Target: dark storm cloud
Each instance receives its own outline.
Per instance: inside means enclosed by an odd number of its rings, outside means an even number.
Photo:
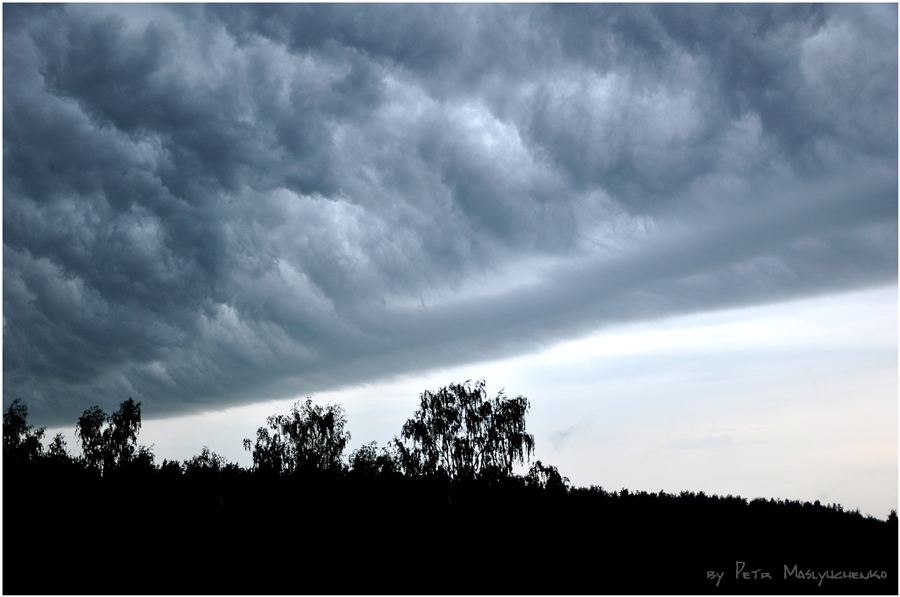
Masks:
[[[310,392],[402,373],[527,351],[607,324],[896,282],[897,269],[897,13],[894,5],[154,5],[6,5],[4,9],[4,403],[21,397],[40,421],[69,423],[90,404],[112,408],[128,395],[140,400],[150,416]]]

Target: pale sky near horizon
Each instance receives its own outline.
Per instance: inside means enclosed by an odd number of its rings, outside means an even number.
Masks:
[[[579,485],[836,501],[883,518],[897,503],[898,14],[896,4],[578,4],[334,4],[3,4],[3,404],[22,399],[33,424],[61,429],[94,404],[111,413],[128,396],[142,403],[145,425],[140,437],[161,458],[188,459],[204,446],[246,465],[240,442],[275,412],[306,396],[347,408],[352,447],[389,440],[416,408],[419,392],[470,378],[530,399],[529,429],[537,436],[537,455]]]
[[[897,379],[897,286],[890,286],[819,298],[671,318],[660,321],[619,326],[528,355],[441,370],[312,395],[315,404],[339,403],[347,412],[351,439],[347,453],[373,440],[383,447],[417,409],[420,392],[467,380],[485,377],[490,397],[503,388],[509,396],[524,395],[531,401],[527,429],[537,437],[535,458],[555,466],[577,486],[599,485],[608,490],[687,491],[836,503],[883,519],[897,504]],[[250,454],[242,449],[241,438],[251,438],[269,415],[288,412],[299,396],[191,416],[144,420],[140,442],[154,447],[157,459],[186,460],[205,447],[243,466],[251,466]],[[47,429],[48,439],[61,430],[74,447],[73,427]]]

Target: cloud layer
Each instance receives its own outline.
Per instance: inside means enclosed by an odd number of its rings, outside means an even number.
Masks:
[[[402,373],[523,352],[612,323],[892,283],[897,280],[897,8],[893,5],[633,5],[4,5],[3,403],[22,398],[40,421],[69,424],[90,404],[110,409],[132,395],[151,416],[319,391]]]

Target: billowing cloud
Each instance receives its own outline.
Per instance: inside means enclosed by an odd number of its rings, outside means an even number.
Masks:
[[[435,367],[525,352],[608,324],[897,282],[897,7],[892,5],[415,5],[9,5],[4,5],[3,349],[4,403],[21,397],[40,421],[69,423],[90,404],[111,408],[130,395],[152,416],[317,391]]]

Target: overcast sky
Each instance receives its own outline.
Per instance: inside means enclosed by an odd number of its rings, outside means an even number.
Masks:
[[[643,386],[667,372],[729,371],[717,389],[717,405],[736,414],[773,397],[748,395],[747,372],[790,355],[835,374],[834,423],[843,404],[883,422],[881,455],[865,465],[892,468],[881,505],[897,501],[897,445],[898,57],[897,5],[205,5],[3,5],[3,402],[23,399],[35,424],[69,427],[89,405],[111,411],[128,396],[142,403],[144,418],[170,423],[154,440],[160,455],[187,425],[311,395],[356,404],[358,426],[386,419],[396,434],[424,388],[404,385],[488,377],[488,390],[531,397],[533,424],[559,450],[590,408],[615,418],[616,404],[591,399],[616,376],[607,363],[632,363],[615,378]],[[603,446],[588,442],[560,470],[584,484],[608,484],[578,468]],[[698,377],[674,377],[664,384],[675,414],[695,394]],[[586,353],[596,356],[578,370],[578,405],[539,392],[568,383]],[[645,445],[646,420],[625,418],[617,445]],[[854,354],[837,366],[820,355],[825,337]],[[235,431],[234,446],[209,447],[226,454],[264,422],[264,416]],[[393,420],[385,395],[402,387],[404,411]],[[754,330],[775,319],[779,333],[753,344]],[[646,490],[679,490],[679,477],[667,477]],[[610,446],[612,427],[582,433]],[[875,388],[861,407],[860,374]],[[801,380],[770,378],[784,393]],[[391,438],[354,435],[352,446]],[[640,400],[634,384],[614,390]],[[748,449],[758,466],[771,456]]]

